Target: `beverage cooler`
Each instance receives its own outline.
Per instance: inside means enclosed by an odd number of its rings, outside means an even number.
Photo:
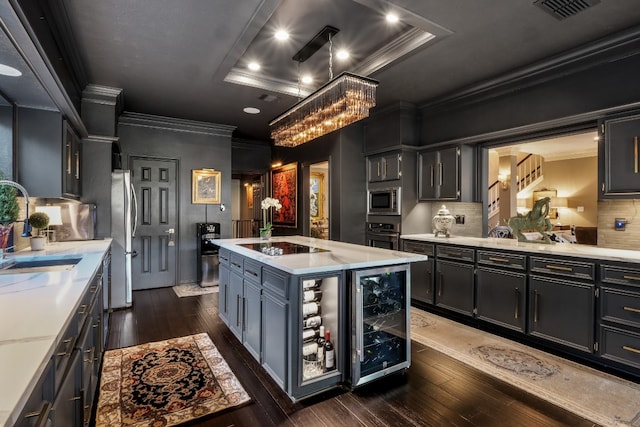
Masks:
[[[352,334],[351,357],[351,385],[355,387],[395,372],[406,370],[410,365],[410,337],[409,333],[410,317],[410,299],[409,286],[410,280],[409,265],[404,265],[352,271],[351,284],[351,330]]]
[[[304,398],[325,391],[330,388],[337,387],[345,382],[347,369],[345,356],[349,351],[347,346],[348,338],[344,332],[348,330],[348,325],[345,312],[347,295],[344,285],[344,276],[342,272],[338,274],[304,276],[300,277],[300,294],[297,300],[301,308],[299,317],[293,326],[294,334],[297,338],[297,348],[296,357],[299,362],[292,365],[298,371],[292,386],[292,394],[298,398]]]

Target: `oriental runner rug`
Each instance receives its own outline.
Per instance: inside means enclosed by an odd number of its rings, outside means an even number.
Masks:
[[[173,426],[249,402],[250,398],[239,382],[206,333],[144,344],[105,352],[101,379],[99,399],[96,412],[96,427],[145,426]]]
[[[215,293],[219,292],[219,287],[218,285],[207,287],[202,287],[197,284],[193,283],[189,283],[187,284],[182,284],[173,286],[172,288],[178,297],[182,298],[183,297],[197,296],[205,294]]]
[[[625,426],[640,427],[640,385],[525,345],[453,321],[412,307],[411,312],[411,339],[425,345],[543,399],[603,426]]]

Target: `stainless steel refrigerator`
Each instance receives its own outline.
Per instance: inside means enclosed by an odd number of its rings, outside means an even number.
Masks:
[[[112,238],[111,255],[111,286],[109,292],[109,309],[129,307],[132,305],[132,286],[131,263],[132,257],[136,255],[131,242],[135,236],[137,221],[137,204],[135,192],[131,180],[131,173],[127,170],[113,170],[112,175],[111,198],[111,234]]]

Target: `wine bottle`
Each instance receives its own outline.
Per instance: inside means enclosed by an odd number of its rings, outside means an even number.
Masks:
[[[304,303],[302,307],[303,309],[303,316],[310,316],[317,315],[321,314],[321,308],[319,303],[315,302],[311,302],[309,303]]]
[[[310,342],[308,343],[304,343],[302,349],[303,358],[308,361],[316,361],[317,359],[318,346],[316,342]]]
[[[335,361],[335,350],[330,338],[330,331],[325,329],[324,357],[324,370],[327,371],[336,370]]]
[[[311,289],[315,289],[319,288],[322,282],[322,280],[317,280],[312,279],[308,280],[303,280],[303,289],[306,290]]]
[[[303,324],[304,328],[314,328],[319,326],[322,324],[322,320],[321,316],[312,316],[305,319],[304,320]]]
[[[317,360],[321,362],[321,363],[324,368],[324,354],[325,332],[325,327],[320,325],[319,330],[319,335],[317,339],[318,350],[317,351]]]
[[[317,328],[304,328],[302,334],[303,340],[304,342],[317,341],[317,339],[320,334],[320,330]]]
[[[303,302],[307,303],[308,302],[317,302],[321,301],[322,297],[322,291],[316,290],[305,290],[303,293]]]

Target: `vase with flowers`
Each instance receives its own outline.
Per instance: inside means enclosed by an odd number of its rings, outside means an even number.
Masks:
[[[268,217],[267,213],[270,208],[275,208],[278,212],[282,207],[282,206],[278,199],[267,197],[261,202],[261,206],[263,213],[263,226],[260,230],[260,235],[261,239],[267,240],[271,237],[272,229],[272,224],[268,222]]]

